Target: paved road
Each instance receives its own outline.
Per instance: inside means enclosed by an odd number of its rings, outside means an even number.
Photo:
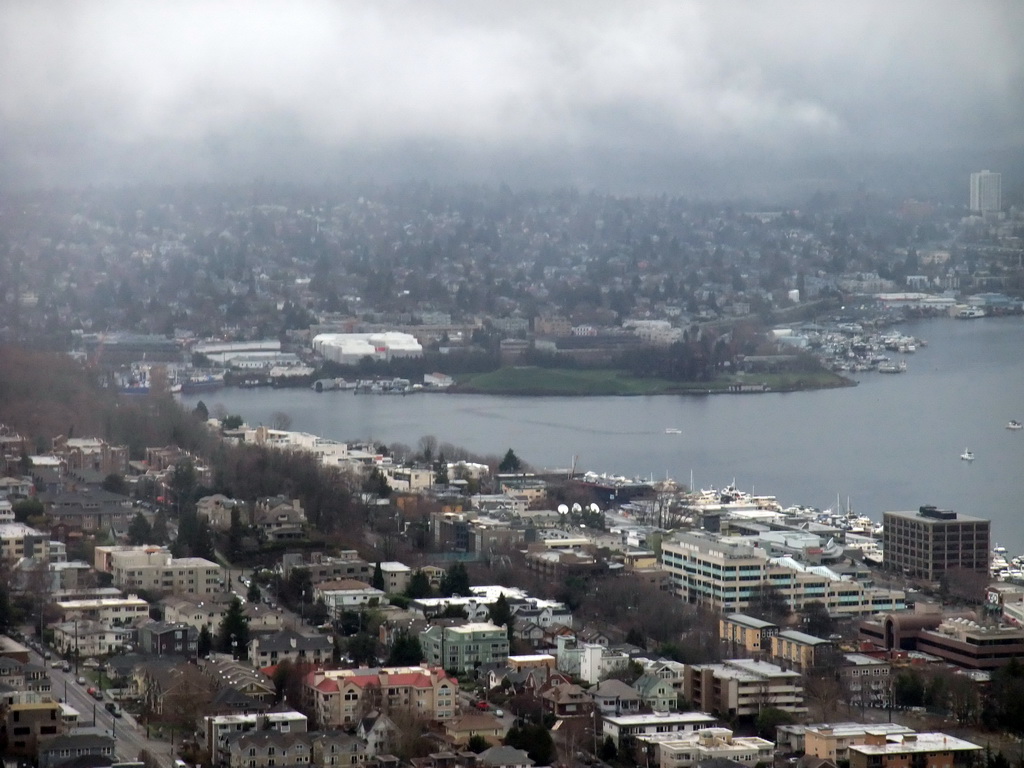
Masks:
[[[103,700],[98,700],[88,693],[87,689],[94,685],[86,674],[87,682],[83,685],[78,683],[73,669],[66,673],[59,668],[54,668],[38,654],[33,651],[33,662],[48,666],[51,682],[51,695],[64,701],[79,712],[79,724],[85,726],[94,725],[105,730],[115,738],[116,756],[122,760],[136,760],[141,750],[147,750],[157,759],[162,767],[171,768],[174,756],[169,742],[146,738],[146,729],[140,726],[130,714],[126,713],[120,718],[115,717],[105,709],[104,704],[112,700],[105,696]],[[86,670],[80,669],[79,675],[84,675]]]

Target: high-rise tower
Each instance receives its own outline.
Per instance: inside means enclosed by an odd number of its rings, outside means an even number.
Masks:
[[[978,172],[972,173],[970,177],[970,211],[983,214],[999,212],[1001,208],[1001,174],[985,170]]]

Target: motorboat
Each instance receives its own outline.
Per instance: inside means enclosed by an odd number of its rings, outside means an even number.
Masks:
[[[665,428],[664,433],[672,435],[678,435],[682,434],[682,430],[678,428],[674,428],[670,427],[671,428]]]
[[[975,457],[973,453],[969,448],[965,448],[965,450],[960,456],[961,459],[968,462],[973,461]]]
[[[1020,422],[1016,420],[1011,420],[1006,424],[1006,429],[1015,431],[1019,430],[1024,429],[1024,425]]]

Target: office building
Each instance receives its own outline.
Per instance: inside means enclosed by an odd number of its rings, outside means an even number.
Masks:
[[[662,543],[662,566],[670,575],[674,591],[687,602],[723,612],[740,612],[748,608],[763,584],[769,583],[779,591],[795,611],[801,610],[810,602],[822,602],[832,616],[854,616],[901,609],[906,605],[903,591],[868,587],[823,565],[806,565],[790,557],[770,557],[767,550],[739,536],[732,540],[702,531],[678,533]]]
[[[995,213],[1001,211],[1001,174],[985,170],[978,172],[972,173],[970,177],[970,211],[980,213]]]
[[[948,571],[962,569],[984,575],[988,574],[990,548],[990,521],[930,506],[921,506],[918,511],[887,511],[883,517],[883,546],[885,567],[910,577],[932,582],[937,581]]]

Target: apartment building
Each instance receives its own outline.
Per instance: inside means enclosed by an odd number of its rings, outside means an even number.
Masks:
[[[135,589],[167,594],[186,595],[209,595],[222,592],[224,588],[223,568],[214,562],[199,557],[174,558],[165,547],[105,547],[95,554],[96,568],[113,574],[113,584],[125,589]]]
[[[785,670],[776,664],[748,659],[732,659],[717,664],[687,665],[683,688],[683,696],[700,710],[718,713],[725,717],[754,717],[766,706],[797,714],[806,712],[802,679],[800,673]]]
[[[845,689],[849,692],[851,706],[863,708],[869,707],[878,708],[888,707],[892,702],[892,686],[893,682],[892,665],[886,658],[878,658],[860,653],[845,653],[842,658],[842,665],[839,671]]]
[[[771,652],[771,639],[779,633],[779,627],[773,623],[740,613],[734,613],[719,619],[719,638],[733,655],[759,657]]]
[[[0,523],[0,558],[10,562],[16,562],[22,558],[35,558],[43,560],[48,560],[50,556],[50,535],[22,523],[14,522]]]
[[[77,652],[83,658],[101,656],[122,650],[132,642],[132,630],[127,627],[112,626],[103,622],[87,620],[61,622],[53,625],[53,645],[60,654],[69,655]]]
[[[689,712],[663,712],[646,714],[603,715],[602,720],[602,733],[612,739],[618,749],[629,746],[631,742],[656,734],[668,734],[680,737],[688,733],[701,729],[715,726],[718,718],[706,712],[691,711]]]
[[[287,734],[294,733],[305,733],[308,729],[307,716],[293,710],[271,712],[254,714],[242,714],[207,716],[203,718],[206,737],[206,748],[211,758],[212,764],[218,766],[228,766],[230,754],[229,749],[231,740],[242,734],[252,731],[266,732],[271,731]]]
[[[313,601],[322,600],[333,616],[342,611],[347,611],[380,604],[387,595],[383,590],[375,588],[364,582],[353,579],[340,579],[321,582],[315,585],[313,591]]]
[[[509,652],[509,643],[506,629],[488,622],[478,622],[449,627],[434,625],[420,633],[419,638],[426,663],[447,669],[468,672],[483,664],[499,663],[503,664],[507,661]]]
[[[322,728],[351,727],[371,706],[384,712],[409,711],[424,719],[442,721],[450,720],[455,716],[457,709],[458,682],[441,668],[423,667],[396,667],[375,669],[319,670],[310,673],[304,681],[306,701]]]
[[[82,620],[90,620],[111,626],[124,626],[140,618],[148,618],[150,604],[133,593],[125,597],[96,598],[59,601],[54,603],[65,621]]]
[[[982,755],[984,747],[943,733],[931,732],[896,734],[874,733],[868,731],[864,744],[852,744],[849,748],[850,768],[956,768],[960,766],[972,766]]]
[[[784,630],[771,637],[770,644],[770,652],[771,660],[786,669],[806,670],[817,665],[829,654],[834,651],[835,647],[832,641],[795,630]]]
[[[39,743],[63,733],[63,717],[61,704],[54,701],[16,703],[7,710],[5,720],[7,739],[7,753],[13,755],[36,758]]]
[[[303,635],[292,630],[286,629],[271,635],[256,636],[249,643],[249,661],[255,668],[263,668],[276,665],[286,660],[295,663],[321,665],[331,660],[333,655],[333,643],[330,637],[321,634]]]
[[[900,591],[865,586],[824,566],[805,565],[790,557],[770,557],[767,551],[743,539],[732,540],[702,531],[678,533],[662,544],[662,565],[670,574],[674,589],[686,602],[725,612],[741,612],[749,606],[763,584],[771,584],[783,595],[794,610],[801,610],[810,602],[822,602],[831,614],[838,616],[855,616],[900,609],[889,606],[905,606],[905,594]]]
[[[883,538],[884,566],[912,578],[937,581],[948,571],[962,569],[988,575],[991,544],[990,521],[931,506],[922,506],[916,511],[886,511],[883,516]]]
[[[854,745],[867,743],[869,733],[886,735],[911,734],[915,732],[909,727],[894,723],[869,724],[857,723],[830,723],[808,725],[803,727],[801,751],[809,755],[834,762],[850,759],[849,748]]]
[[[709,760],[727,760],[754,768],[757,764],[772,764],[775,743],[755,736],[737,736],[728,728],[713,727],[700,729],[683,735],[666,733],[643,736],[637,739],[633,751],[638,765],[648,765],[658,768],[690,768]]]

